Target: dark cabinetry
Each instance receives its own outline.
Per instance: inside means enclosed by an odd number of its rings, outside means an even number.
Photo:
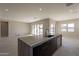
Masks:
[[[18,42],[18,55],[23,56],[49,56],[53,55],[56,50],[62,45],[62,35],[58,35],[60,36],[57,36],[53,38],[52,38],[49,40],[45,42],[44,43],[34,47],[28,46],[29,45],[23,42],[23,41],[19,39]]]
[[[33,55],[36,56],[49,56],[53,55],[56,50],[62,45],[62,36],[61,35],[54,38],[50,38],[52,39],[34,48],[33,49]]]
[[[31,54],[29,54],[30,52],[30,48],[27,44],[22,41],[23,40],[18,39],[18,55],[21,56],[27,56]]]
[[[52,39],[54,40],[50,40],[42,44],[41,45],[34,48],[33,49],[33,55],[40,56],[49,56],[53,54],[57,48],[56,47],[56,39]]]

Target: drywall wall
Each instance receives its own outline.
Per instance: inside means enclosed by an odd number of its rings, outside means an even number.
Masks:
[[[74,38],[78,38],[79,36],[79,19],[70,19],[72,20],[61,21],[57,22],[57,26],[58,24],[57,28],[57,32],[63,34],[61,35]],[[68,24],[69,23],[74,23],[75,25],[75,29],[74,27],[75,31],[73,32],[61,32],[61,24]]]
[[[11,51],[11,54],[16,55],[17,55],[17,50],[18,46],[17,45],[18,43],[17,42],[18,36],[21,36],[28,35],[30,31],[30,25],[26,23],[16,22],[9,22],[9,38],[10,44],[13,44],[10,46],[12,50],[13,49],[15,50]],[[15,44],[14,45],[14,43],[15,43]],[[11,46],[12,46],[13,47],[11,47]]]
[[[18,36],[23,35],[29,34],[29,24],[25,23],[17,22],[9,22],[9,34],[12,35]]]

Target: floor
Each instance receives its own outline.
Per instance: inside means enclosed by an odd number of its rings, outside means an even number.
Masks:
[[[8,38],[4,37],[5,38],[0,38],[0,56],[17,56],[17,38],[13,37],[9,38],[11,37]]]
[[[74,37],[76,38],[70,37],[63,37],[62,46],[63,47],[61,47],[55,52],[54,56],[79,56],[79,38],[78,40],[79,37]],[[0,56],[17,56],[17,38],[13,37],[9,38],[6,38],[0,39]],[[12,40],[12,38],[13,38],[13,39]]]
[[[61,47],[55,52],[54,56],[79,56],[79,39],[78,38],[68,37],[63,37],[62,47]]]

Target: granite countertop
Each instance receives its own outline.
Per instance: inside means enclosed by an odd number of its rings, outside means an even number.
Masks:
[[[53,35],[55,36],[48,38],[50,37],[38,36],[29,35],[27,36],[18,38],[21,40],[25,43],[29,45],[30,47],[34,47],[39,45],[49,40],[51,40],[51,38],[54,38],[59,35]]]

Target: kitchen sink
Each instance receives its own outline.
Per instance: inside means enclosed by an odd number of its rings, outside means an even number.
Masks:
[[[53,37],[55,35],[48,35],[45,37]]]

